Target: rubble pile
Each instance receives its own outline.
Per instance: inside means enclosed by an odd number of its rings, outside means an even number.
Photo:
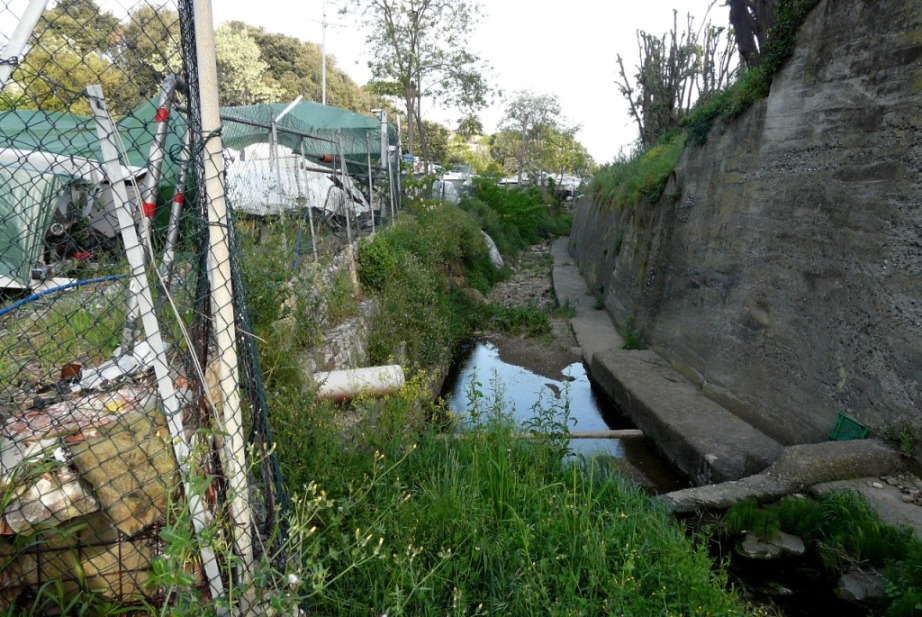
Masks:
[[[169,434],[153,388],[133,384],[108,393],[84,394],[43,407],[14,412],[0,423],[0,563],[0,610],[4,610],[25,593],[32,593],[47,581],[59,581],[66,595],[87,589],[121,601],[140,600],[153,591],[145,589],[153,559],[158,555],[159,534],[156,525],[164,519],[171,489],[178,480]]]

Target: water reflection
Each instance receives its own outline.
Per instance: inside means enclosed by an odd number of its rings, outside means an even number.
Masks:
[[[468,412],[468,389],[472,381],[481,384],[480,389],[489,401],[495,398],[494,385],[501,391],[506,410],[518,423],[523,424],[533,418],[535,405],[556,411],[557,420],[562,420],[564,404],[569,401],[571,423],[570,431],[596,431],[627,427],[626,422],[610,413],[610,406],[596,393],[581,362],[572,364],[562,370],[562,380],[554,380],[517,365],[509,364],[500,359],[499,350],[491,343],[479,342],[469,347],[447,380],[444,394],[451,410],[463,418]],[[592,454],[604,454],[619,458],[625,458],[624,447],[620,439],[579,439],[571,441],[571,448],[575,453]]]

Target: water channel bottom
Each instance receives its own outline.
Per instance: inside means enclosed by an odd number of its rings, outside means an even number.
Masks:
[[[535,408],[555,410],[558,420],[562,419],[564,404],[569,401],[570,431],[594,431],[633,428],[628,419],[593,386],[582,362],[573,363],[562,370],[561,379],[556,380],[503,360],[496,344],[480,341],[461,345],[445,383],[442,394],[450,410],[464,420],[469,418],[470,390],[472,383],[482,392],[486,403],[501,399],[504,411],[519,425],[525,425],[535,417]],[[626,462],[645,477],[644,485],[653,492],[659,493],[689,486],[687,480],[661,457],[646,438],[620,439],[572,439],[569,447],[575,455],[608,457]]]

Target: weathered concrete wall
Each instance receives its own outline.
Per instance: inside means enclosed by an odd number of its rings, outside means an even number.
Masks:
[[[922,378],[922,14],[917,0],[825,0],[811,13],[799,34],[796,53],[773,83],[771,94],[720,134],[712,133],[706,146],[686,151],[662,201],[619,212],[603,203],[580,203],[569,246],[591,286],[604,297],[607,309],[620,325],[634,319],[656,350],[713,398],[785,444],[824,440],[843,410],[878,431],[905,421],[919,428]]]

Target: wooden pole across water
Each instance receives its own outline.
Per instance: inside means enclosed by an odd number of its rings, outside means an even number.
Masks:
[[[603,439],[636,438],[645,436],[642,431],[638,429],[622,429],[620,430],[588,431],[574,431],[567,434],[568,439]],[[547,437],[556,435],[549,435],[530,433],[520,433],[511,435],[516,438],[527,439],[533,439]],[[461,439],[469,437],[469,433],[445,433],[438,436],[445,439]]]

